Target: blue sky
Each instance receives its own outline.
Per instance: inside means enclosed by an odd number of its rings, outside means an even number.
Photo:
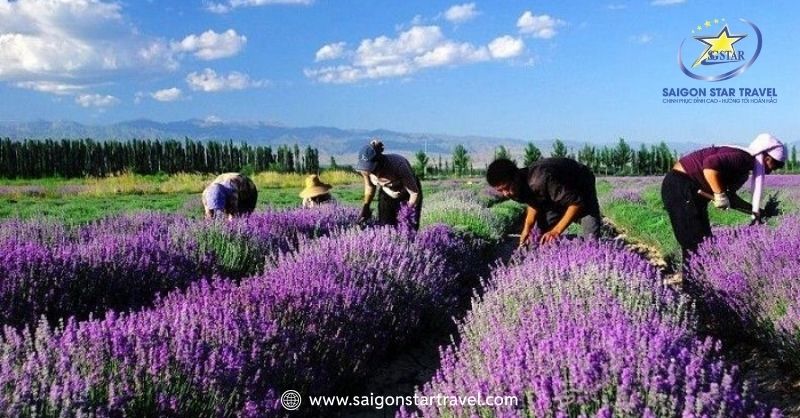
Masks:
[[[634,141],[707,142],[745,143],[761,131],[769,131],[793,143],[800,131],[798,57],[794,52],[796,2],[665,0],[572,1],[290,0],[147,1],[65,0],[0,0],[0,120],[73,120],[94,125],[141,118],[170,121],[193,118],[232,121],[268,121],[291,126],[323,126],[538,139],[560,138],[573,141],[608,142],[621,136]],[[681,73],[676,59],[681,42],[707,20],[726,19],[732,31],[743,30],[738,18],[752,20],[764,34],[760,56],[746,72],[725,82],[696,81]],[[778,103],[754,104],[664,104],[661,92],[664,88],[776,88]],[[736,46],[750,56],[755,46],[754,34]],[[706,27],[704,34],[717,35],[723,24]],[[692,49],[702,48],[696,40],[688,39]]]

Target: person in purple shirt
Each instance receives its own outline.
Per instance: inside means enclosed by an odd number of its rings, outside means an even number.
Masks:
[[[708,202],[712,201],[716,208],[724,210],[730,208],[751,212],[753,221],[761,221],[761,199],[764,175],[783,167],[787,153],[785,145],[772,135],[765,133],[757,136],[748,147],[728,146],[714,146],[697,150],[680,158],[663,180],[661,191],[663,203],[668,213],[674,234],[682,249],[684,265],[689,256],[694,252],[705,237],[712,236],[708,212]],[[745,184],[752,171],[753,203],[746,202],[735,192]]]

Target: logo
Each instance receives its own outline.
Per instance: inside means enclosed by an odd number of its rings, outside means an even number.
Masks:
[[[291,411],[297,410],[300,406],[302,401],[301,395],[297,391],[291,390],[286,390],[282,395],[280,399],[281,404],[284,409]]]
[[[682,40],[678,53],[678,63],[681,70],[687,76],[697,80],[714,82],[728,80],[745,72],[756,60],[761,52],[762,42],[762,35],[760,29],[753,23],[745,19],[740,19],[734,22],[729,22],[724,18],[705,21],[691,30],[692,35]]]

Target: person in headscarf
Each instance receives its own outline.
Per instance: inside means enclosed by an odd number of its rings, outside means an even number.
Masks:
[[[358,222],[363,222],[371,217],[370,205],[377,191],[379,196],[378,209],[379,223],[386,225],[397,225],[401,204],[408,204],[413,210],[413,219],[410,219],[415,229],[419,229],[419,221],[421,212],[423,195],[420,181],[414,173],[407,159],[397,154],[384,154],[384,145],[380,140],[374,139],[360,150],[355,169],[360,172],[364,180],[364,201]]]
[[[754,222],[760,221],[762,215],[761,202],[765,175],[783,167],[787,156],[786,146],[772,134],[764,133],[757,136],[748,147],[742,147],[729,145],[708,147],[689,153],[681,158],[663,180],[661,191],[663,203],[668,213],[674,234],[682,249],[684,261],[694,252],[705,237],[711,236],[711,230],[707,207],[710,200],[716,208],[723,210],[733,208],[750,213]],[[735,192],[745,184],[752,171],[752,202],[748,203]]]
[[[250,178],[240,173],[232,173],[223,173],[215,178],[204,190],[202,194],[202,201],[206,218],[213,218],[218,214],[223,213],[227,215],[228,219],[244,214],[249,214],[253,212],[256,206],[258,193],[255,185]]]
[[[318,175],[314,174],[306,177],[305,182],[305,188],[299,193],[299,197],[303,199],[301,204],[305,208],[309,208],[319,206],[323,204],[334,203],[335,201],[330,192],[332,186],[321,181]]]

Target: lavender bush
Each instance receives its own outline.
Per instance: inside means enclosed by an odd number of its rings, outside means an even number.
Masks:
[[[101,314],[108,309],[123,310],[150,305],[158,293],[183,288],[192,282],[218,274],[237,279],[247,274],[261,271],[268,259],[296,247],[300,237],[314,237],[350,223],[355,217],[355,209],[320,208],[313,210],[299,210],[262,213],[230,222],[208,222],[204,220],[190,220],[176,215],[144,214],[117,216],[72,229],[58,228],[48,232],[49,222],[5,222],[17,236],[0,239],[0,324],[18,326],[34,323],[43,315],[51,321],[72,315],[85,319],[90,314]]]
[[[761,226],[728,228],[716,230],[713,237],[702,243],[689,263],[689,276],[702,301],[707,304],[710,312],[721,316],[720,325],[726,326],[725,331],[740,333],[744,332],[761,340],[768,349],[796,367],[800,367],[800,290],[798,269],[800,240],[800,219],[796,216],[783,217],[776,227]]]
[[[506,227],[500,218],[478,202],[475,192],[467,190],[451,190],[435,193],[426,199],[420,222],[422,226],[440,223],[447,224],[460,231],[469,233],[478,238],[490,241],[499,241]]]
[[[440,368],[432,380],[417,392],[422,396],[516,396],[519,404],[500,407],[440,405],[434,404],[417,411],[401,410],[398,416],[455,417],[604,417],[769,416],[771,412],[755,400],[735,368],[721,360],[719,343],[709,338],[701,339],[694,333],[694,311],[685,298],[660,285],[658,273],[644,260],[614,244],[583,241],[563,242],[536,249],[521,261],[495,270],[484,299],[474,301],[473,308],[460,327],[461,344],[444,349]],[[781,416],[776,409],[770,416]]]
[[[239,284],[223,279],[192,285],[186,293],[172,293],[150,310],[120,315],[110,312],[104,319],[82,322],[70,321],[54,330],[42,322],[34,333],[5,328],[0,348],[0,416],[193,416],[197,417],[248,416],[281,416],[276,397],[288,388],[311,394],[330,393],[338,388],[344,388],[374,364],[386,351],[408,339],[427,314],[447,315],[451,310],[457,267],[438,252],[464,246],[448,228],[440,227],[414,235],[387,228],[345,232],[336,236],[304,241],[297,252],[279,256],[275,267]]]

